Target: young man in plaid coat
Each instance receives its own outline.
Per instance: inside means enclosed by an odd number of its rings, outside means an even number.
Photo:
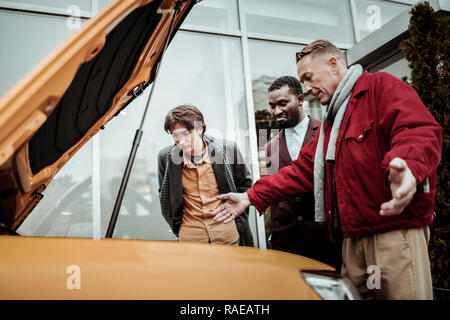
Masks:
[[[253,240],[248,221],[248,210],[232,223],[226,225],[213,220],[213,211],[223,202],[215,198],[222,193],[235,192],[244,192],[250,188],[252,184],[251,175],[245,164],[242,156],[235,143],[219,141],[204,135],[206,127],[202,113],[193,105],[181,105],[169,111],[165,119],[164,128],[172,137],[175,144],[167,147],[159,152],[158,157],[160,196],[162,214],[176,236],[182,241],[236,245],[253,246]]]

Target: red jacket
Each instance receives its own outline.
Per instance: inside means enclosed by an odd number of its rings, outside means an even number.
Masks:
[[[430,225],[434,219],[434,201],[436,189],[436,170],[440,161],[441,151],[441,128],[420,100],[415,90],[393,76],[383,72],[372,74],[364,72],[356,84],[350,100],[337,138],[335,172],[337,201],[342,233],[344,238],[356,237],[398,229],[403,229]],[[247,192],[251,202],[261,213],[273,202],[289,199],[313,190],[313,162],[319,134],[301,150],[297,160],[274,175],[264,177],[256,182]],[[417,192],[412,201],[401,214],[392,216],[381,216],[379,212],[381,204],[393,199],[387,179],[389,162],[396,156],[405,160],[416,179],[418,185],[428,182],[425,192]],[[325,211],[330,236],[333,225],[331,164],[325,163]],[[331,127],[330,123],[325,125],[324,155],[326,153]]]

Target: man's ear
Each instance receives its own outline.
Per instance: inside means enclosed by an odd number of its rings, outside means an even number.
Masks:
[[[335,56],[331,56],[328,60],[328,63],[331,68],[333,72],[334,73],[336,74],[338,70],[339,66],[339,64],[338,60]]]
[[[329,64],[332,66],[336,66],[337,64],[337,58],[334,56],[330,56],[328,60]]]
[[[304,101],[304,97],[303,94],[299,94],[298,96],[297,94],[297,102],[300,107],[302,107]]]

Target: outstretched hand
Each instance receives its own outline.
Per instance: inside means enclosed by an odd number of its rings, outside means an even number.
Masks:
[[[215,216],[212,220],[218,221],[222,221],[225,223],[229,223],[237,217],[249,207],[251,203],[246,192],[242,193],[231,193],[223,194],[216,197],[220,200],[225,200],[226,202],[220,205],[213,213]]]
[[[412,200],[416,191],[417,182],[414,176],[404,160],[400,158],[393,158],[389,164],[389,174],[388,179],[390,184],[391,192],[393,198],[389,201],[382,204],[381,207],[380,214],[383,216],[397,215],[403,212],[404,209]]]

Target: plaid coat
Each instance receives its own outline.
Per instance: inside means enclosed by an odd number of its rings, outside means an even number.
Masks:
[[[183,154],[180,148],[175,145],[171,145],[160,151],[158,155],[159,183],[159,189],[161,209],[162,214],[176,236],[178,236],[179,230],[181,225],[184,201],[183,203],[182,176]],[[220,194],[231,192],[244,192],[252,186],[252,181],[250,173],[240,152],[235,142],[217,141],[213,138],[205,136],[208,153],[212,161],[212,166],[216,179]],[[245,246],[253,246],[253,239],[248,221],[248,209],[235,220],[240,237],[240,245]]]

